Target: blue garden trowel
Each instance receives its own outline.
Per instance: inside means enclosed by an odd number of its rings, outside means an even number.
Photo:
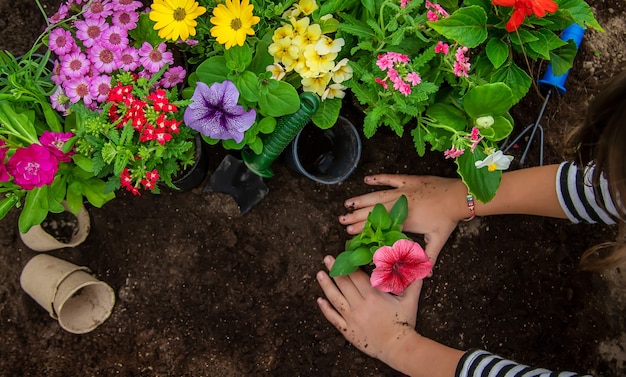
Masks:
[[[538,130],[539,131],[540,149],[539,165],[543,165],[544,131],[540,121],[547,106],[550,97],[555,89],[560,95],[564,94],[566,90],[564,84],[569,74],[569,70],[564,74],[557,76],[554,75],[552,64],[549,64],[543,77],[538,81],[538,85],[541,90],[546,93],[544,102],[535,123],[528,126],[514,139],[508,143],[508,137],[501,147],[502,152],[505,153],[522,139],[526,134],[530,132],[527,144],[519,162],[520,167],[524,164],[531,144]],[[577,24],[572,24],[563,31],[560,38],[565,41],[573,40],[576,46],[577,52],[586,29]]]

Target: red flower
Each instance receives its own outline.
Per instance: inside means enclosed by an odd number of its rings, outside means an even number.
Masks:
[[[412,283],[416,280],[426,277],[434,266],[421,246],[417,243],[410,240],[402,239],[397,241],[391,246],[384,246],[375,251],[373,257],[373,261],[376,266],[371,275],[370,279],[372,286],[384,292],[390,292],[394,294],[400,294]]]
[[[530,16],[532,14],[540,18],[545,16],[546,12],[553,13],[558,9],[558,5],[552,0],[492,0],[492,4],[509,7],[515,7],[510,19],[506,22],[506,29],[510,32],[515,31],[523,22],[526,16]]]

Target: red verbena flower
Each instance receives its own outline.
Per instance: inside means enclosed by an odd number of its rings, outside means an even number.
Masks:
[[[400,295],[415,280],[425,278],[431,271],[433,264],[429,259],[423,248],[417,243],[413,241],[405,239],[397,240],[392,246],[384,246],[375,251],[373,258],[373,262],[376,267],[373,271],[370,278],[372,286],[377,288],[382,291]]]
[[[532,14],[540,18],[545,16],[546,12],[553,13],[558,9],[558,5],[552,0],[492,0],[492,4],[508,7],[514,7],[514,10],[510,18],[505,25],[508,32],[515,31],[523,22],[526,16],[530,16]]]

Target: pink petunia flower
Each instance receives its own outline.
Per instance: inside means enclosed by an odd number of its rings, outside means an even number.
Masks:
[[[82,41],[85,47],[91,47],[102,35],[108,28],[109,26],[104,19],[98,18],[89,18],[91,19],[80,20],[75,22],[76,33],[76,37]]]
[[[416,280],[428,276],[433,266],[423,248],[417,243],[413,241],[405,239],[397,240],[392,246],[384,246],[375,251],[373,258],[373,262],[376,266],[371,275],[370,280],[372,286],[384,292],[389,292],[398,295],[402,293],[408,286]]]
[[[13,156],[8,161],[6,167],[8,173],[13,176],[15,184],[26,190],[31,190],[36,187],[40,187],[52,184],[56,173],[58,170],[58,159],[51,153],[49,149],[38,144],[32,144],[25,148],[18,148]]]
[[[60,73],[65,76],[69,78],[74,78],[83,77],[89,73],[90,69],[90,63],[84,53],[78,52],[74,52],[67,55],[60,57],[61,61],[61,68]]]
[[[159,71],[165,64],[173,64],[173,54],[166,50],[166,43],[161,43],[155,48],[148,42],[144,42],[139,50],[140,61],[147,71],[151,73],[155,73]]]
[[[55,54],[60,56],[72,52],[76,45],[73,37],[70,31],[60,28],[56,28],[50,33],[49,42],[49,47]]]

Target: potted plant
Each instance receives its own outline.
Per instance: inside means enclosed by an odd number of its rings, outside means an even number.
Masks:
[[[526,95],[533,82],[528,61],[545,60],[551,62],[556,75],[564,74],[571,66],[576,50],[575,42],[561,40],[558,34],[572,23],[601,30],[588,5],[582,0],[515,1],[511,0],[442,0],[438,1],[404,0],[377,0],[373,1],[328,1],[321,7],[327,11],[339,11],[339,34],[345,39],[354,75],[346,84],[365,111],[363,130],[366,137],[372,137],[381,126],[388,126],[399,136],[410,131],[418,154],[423,155],[428,144],[431,150],[443,152],[445,158],[453,159],[457,166],[457,171],[476,199],[485,202],[491,200],[499,186],[502,170],[507,169],[512,158],[498,150],[498,142],[508,137],[513,128],[513,120],[508,110]]]
[[[180,19],[171,18],[178,8],[172,9],[169,4],[158,2],[146,9],[139,1],[119,2],[104,0],[91,2],[81,7],[71,1],[62,5],[56,17],[61,20],[51,29],[49,48],[55,55],[53,80],[57,85],[52,100],[53,107],[65,114],[67,121],[75,135],[70,141],[77,154],[76,162],[95,176],[106,180],[105,192],[113,192],[121,188],[140,196],[143,189],[158,194],[162,185],[175,189],[183,186],[175,181],[191,167],[198,166],[199,158],[205,158],[197,132],[183,125],[182,114],[189,101],[182,100],[178,95],[187,72],[182,65],[176,65],[176,46],[168,41],[183,41],[196,32],[187,24],[206,10],[194,2],[189,2]],[[201,181],[206,174],[206,162],[200,166]],[[164,33],[154,28],[161,24],[169,25]]]
[[[17,58],[7,51],[0,52],[0,220],[13,208],[17,207],[21,209],[18,222],[20,234],[25,234],[38,225],[51,213],[61,213],[67,209],[76,215],[81,212],[85,201],[96,207],[100,207],[113,198],[114,194],[104,192],[104,181],[94,176],[79,163],[79,157],[68,141],[74,136],[63,118],[51,107],[48,97],[53,88],[49,66],[50,50],[42,55],[34,54],[43,47],[43,41],[50,35],[46,30],[37,40],[29,51],[21,57]]]

